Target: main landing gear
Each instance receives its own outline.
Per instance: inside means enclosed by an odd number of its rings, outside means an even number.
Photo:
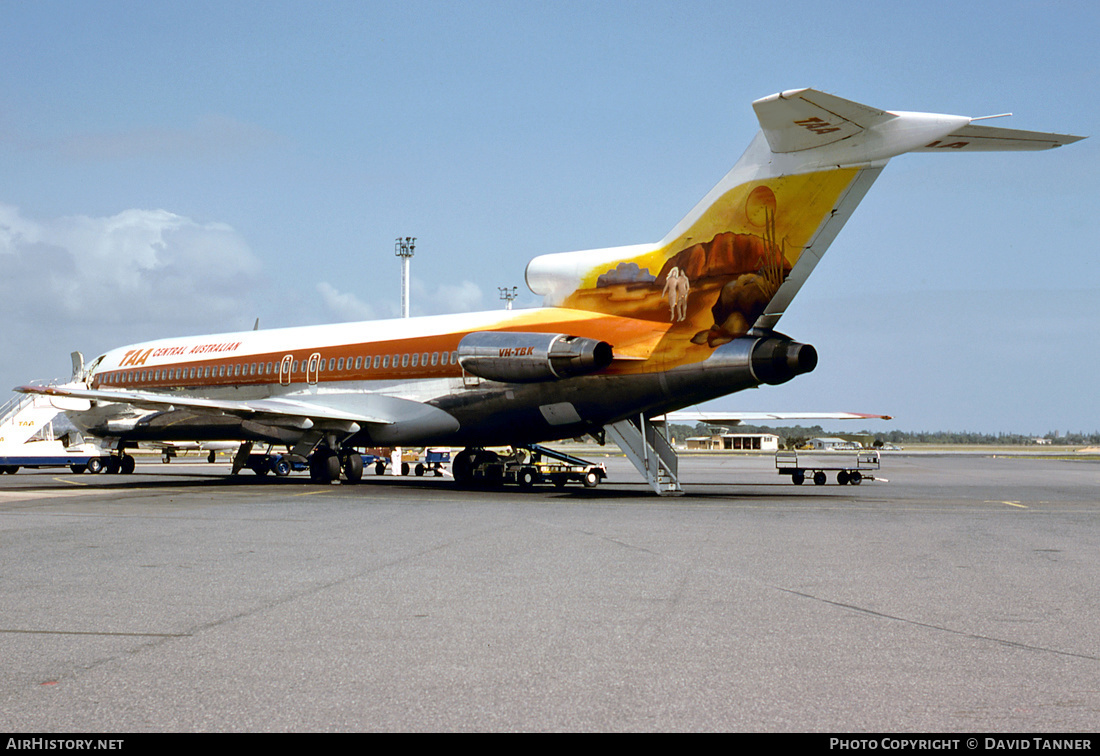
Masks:
[[[291,472],[308,470],[312,483],[329,484],[340,481],[352,484],[359,483],[363,477],[364,465],[363,456],[353,449],[342,449],[338,452],[327,446],[320,446],[306,457],[292,451],[278,453],[269,447],[265,453],[255,453],[245,452],[240,468],[247,468],[260,477],[271,474],[279,478],[288,476]]]
[[[310,457],[309,468],[311,482],[323,484],[331,483],[339,480],[342,472],[346,483],[356,484],[361,481],[364,469],[364,463],[361,455],[353,449],[343,449],[338,452],[326,446],[321,446],[316,449]]]

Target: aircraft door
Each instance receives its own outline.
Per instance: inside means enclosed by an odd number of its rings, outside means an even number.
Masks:
[[[282,358],[279,369],[279,383],[284,386],[289,386],[291,382],[291,378],[293,358],[289,353]]]
[[[306,374],[307,384],[314,385],[319,381],[319,375],[320,353],[314,353],[309,357]]]

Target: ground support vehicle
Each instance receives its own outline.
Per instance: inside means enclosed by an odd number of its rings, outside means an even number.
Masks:
[[[794,485],[801,485],[809,476],[816,485],[825,485],[827,478],[827,473],[835,470],[837,483],[841,485],[851,484],[858,485],[864,480],[874,480],[874,475],[870,472],[880,470],[880,456],[878,450],[863,450],[852,452],[843,451],[810,453],[795,451],[781,451],[776,454],[776,467],[780,475],[789,475]]]
[[[437,477],[441,477],[448,473],[444,465],[450,463],[451,459],[451,450],[448,448],[437,447],[435,448],[429,448],[425,450],[423,461],[418,461],[414,466],[413,471],[416,476],[422,476],[429,472],[433,473]]]
[[[118,460],[118,457],[110,457],[109,453],[91,444],[82,443],[67,447],[62,441],[51,440],[47,441],[32,441],[7,449],[0,449],[0,473],[14,474],[21,468],[69,467],[72,472],[78,474],[86,472],[98,473],[108,468],[111,460]],[[133,458],[127,455],[114,465],[119,469],[108,471],[117,472],[133,471]]]
[[[15,474],[21,467],[30,468],[69,467],[73,473],[93,472],[133,472],[134,460],[128,455],[112,455],[110,450],[91,443],[86,443],[81,435],[75,432],[55,435],[54,421],[61,412],[47,396],[17,395],[0,407],[0,473]]]
[[[502,485],[510,482],[526,488],[545,483],[561,487],[571,482],[578,482],[589,488],[597,486],[607,475],[605,466],[539,445],[532,444],[512,449],[511,454],[501,454],[483,449],[465,449],[456,456],[451,469],[457,483],[474,487]]]
[[[293,471],[304,471],[309,470],[309,460],[304,457],[290,453],[279,454],[269,450],[265,453],[250,454],[246,466],[256,474],[262,476],[271,473],[278,477],[285,477]]]

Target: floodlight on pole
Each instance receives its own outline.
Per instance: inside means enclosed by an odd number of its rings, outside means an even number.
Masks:
[[[395,255],[402,258],[402,317],[407,319],[410,315],[409,276],[410,261],[414,253],[416,237],[407,237],[403,238],[397,237],[395,245]]]
[[[500,292],[500,299],[506,302],[506,309],[511,310],[513,307],[513,302],[517,297],[518,287],[514,286],[510,288],[506,287],[498,287],[498,291]]]

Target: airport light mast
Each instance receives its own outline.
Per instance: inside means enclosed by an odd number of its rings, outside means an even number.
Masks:
[[[410,287],[409,278],[410,262],[414,253],[416,238],[412,237],[398,238],[395,243],[395,255],[402,259],[402,317],[406,319],[410,317]],[[403,449],[400,445],[391,451],[391,475],[398,476],[403,475]]]
[[[509,289],[508,287],[498,287],[498,291],[500,292],[500,299],[506,302],[506,310],[512,310],[514,301],[518,295],[517,293],[518,287],[514,286]]]
[[[414,253],[416,237],[405,237],[404,239],[397,237],[395,245],[395,255],[402,258],[402,298],[401,302],[402,310],[402,318],[410,318],[410,298],[409,293],[410,289],[409,278],[410,262]]]

